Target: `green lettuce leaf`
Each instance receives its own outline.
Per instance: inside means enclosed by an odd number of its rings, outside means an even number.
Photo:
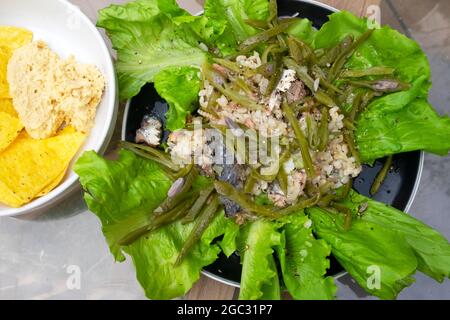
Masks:
[[[200,48],[200,44],[203,40],[199,31],[197,18],[190,18],[187,12],[179,8],[174,0],[141,0],[122,5],[112,5],[100,11],[97,25],[105,29],[112,41],[113,46],[117,51],[118,58],[116,66],[118,76],[121,99],[128,99],[138,94],[143,85],[154,80],[155,75],[165,68],[175,66],[200,66],[207,58],[207,52]],[[183,17],[188,20],[183,23]]]
[[[278,232],[276,223],[264,220],[259,220],[249,223],[241,230],[238,240],[238,247],[241,258],[242,267],[241,284],[239,299],[246,300],[269,299],[280,299],[280,293],[278,276],[273,257],[274,247],[280,244],[280,233]]]
[[[266,20],[269,14],[269,1],[265,0],[207,0],[205,3],[205,16],[210,21],[210,25],[216,30],[216,34],[220,34],[215,44],[217,48],[221,51],[223,55],[227,55],[236,51],[239,43],[258,32],[258,30],[245,23],[245,19]]]
[[[358,283],[362,287],[369,293],[382,299],[395,299],[400,291],[414,282],[413,276],[417,267],[417,259],[412,249],[398,234],[390,229],[388,225],[380,225],[360,219],[355,219],[349,232],[344,230],[344,215],[331,213],[319,208],[313,208],[307,210],[314,224],[314,229],[318,236],[332,246],[332,253],[340,263]]]
[[[363,113],[358,122],[356,136],[362,160],[367,163],[387,155],[417,150],[423,150],[442,155],[447,155],[450,148],[450,118],[447,116],[442,116],[438,115],[431,105],[425,100],[416,99],[398,111],[388,112],[379,112],[374,107]]]
[[[168,225],[142,237],[127,247],[120,247],[117,242],[130,232],[147,224],[153,211],[165,198],[171,183],[159,166],[153,162],[139,157],[130,151],[122,150],[117,161],[109,161],[102,158],[93,152],[87,152],[76,162],[75,171],[80,177],[80,181],[85,191],[84,198],[90,210],[100,219],[105,237],[116,260],[121,261],[125,260],[124,252],[130,255],[135,265],[138,279],[145,290],[147,297],[154,299],[171,299],[185,294],[199,278],[203,267],[215,261],[221,249],[218,243],[213,241],[218,238],[228,239],[228,250],[232,250],[232,240],[237,228],[232,220],[225,218],[224,213],[220,212],[205,232],[200,240],[179,266],[175,267],[174,264],[195,222],[185,225],[178,222]],[[201,188],[210,183],[206,178],[196,179],[195,188]]]
[[[401,211],[386,205],[367,198],[353,191],[346,203],[348,207],[355,211],[364,203],[368,203],[368,208],[363,214],[362,220],[370,223],[374,225],[385,226],[389,226],[389,229],[401,235],[414,252],[418,261],[418,270],[440,282],[450,277],[450,245],[447,239],[438,232],[411,216]]]
[[[282,240],[280,246],[277,247],[277,251],[285,286],[293,298],[299,300],[326,300],[333,299],[337,290],[332,277],[323,277],[331,264],[327,258],[331,252],[331,247],[323,240],[316,240],[313,235],[311,226],[312,222],[303,212],[298,214],[294,214],[288,217],[288,221],[282,229]]]
[[[384,66],[396,68],[395,76],[404,82],[411,84],[411,88],[405,91],[391,94],[374,100],[357,120],[355,136],[361,155],[362,162],[371,163],[378,158],[393,154],[416,150],[424,150],[442,155],[447,154],[450,148],[450,123],[448,117],[439,117],[426,101],[430,85],[430,67],[426,56],[417,43],[387,26],[376,29],[368,40],[361,45],[346,65],[350,69],[364,69],[377,66]],[[350,34],[358,37],[368,30],[369,25],[366,19],[360,19],[349,13],[344,11],[330,15],[330,20],[316,33],[313,43],[316,48],[328,48],[334,46],[346,36]]]
[[[200,71],[199,68],[189,67],[174,67],[170,68],[167,68],[158,73],[154,79],[156,89],[159,95],[166,100],[170,107],[166,115],[167,120],[166,124],[166,128],[172,131],[179,129],[184,128],[186,117],[198,108],[198,94],[200,90],[200,80],[199,75]]]
[[[187,293],[195,282],[200,278],[200,273],[203,267],[213,263],[217,258],[221,248],[216,244],[212,244],[212,241],[223,234],[223,227],[227,225],[228,221],[221,211],[197,244],[179,266],[174,265],[177,258],[194,224],[184,225],[179,221],[142,237],[130,246],[124,248],[125,252],[131,256],[136,268],[137,278],[143,288],[148,298],[162,300],[175,298],[183,295]]]
[[[116,260],[121,261],[125,260],[118,243],[129,232],[145,225],[149,222],[149,213],[156,209],[165,198],[167,191],[171,184],[170,180],[159,166],[153,162],[139,157],[130,151],[122,150],[117,161],[108,161],[99,156],[94,152],[85,152],[75,165],[74,170],[80,177],[80,182],[85,191],[84,198],[89,208],[101,220],[103,233]]]

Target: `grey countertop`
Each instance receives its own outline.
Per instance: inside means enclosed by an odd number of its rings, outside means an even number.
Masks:
[[[78,190],[59,205],[40,215],[18,218],[0,218],[0,299],[145,299],[144,294],[136,280],[134,269],[130,261],[119,264],[114,262],[102,235],[99,222],[94,215],[88,212],[81,198],[81,191]],[[430,58],[434,84],[431,95],[431,101],[439,112],[448,114],[450,103],[450,92],[448,88],[450,81],[450,2],[445,0],[440,1],[402,0],[382,1],[382,17],[384,21],[419,41]],[[450,186],[449,182],[450,160],[426,154],[423,174],[419,189],[410,213],[450,238]],[[399,294],[399,299],[450,299],[450,281],[440,284],[421,274],[416,274],[416,283]],[[362,292],[348,276],[338,280],[338,299],[372,299]],[[78,0],[74,2],[80,5],[88,5],[87,1]],[[106,5],[109,1],[99,1]]]

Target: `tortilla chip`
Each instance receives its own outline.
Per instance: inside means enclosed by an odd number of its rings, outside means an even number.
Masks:
[[[7,68],[8,62],[15,50],[31,42],[33,35],[30,31],[22,28],[7,26],[0,26],[0,98],[10,98],[9,92],[9,88],[7,80]]]
[[[8,52],[2,47],[0,45],[0,98],[10,98],[9,91],[9,86],[7,80],[7,67],[10,56]]]
[[[57,187],[61,182],[65,176],[66,174],[67,169],[66,167],[62,173],[54,180],[42,190],[39,193],[36,197],[41,197],[47,194]]]
[[[42,140],[35,140],[29,137],[26,131],[22,131],[12,145],[0,154],[0,181],[4,185],[3,189],[3,193],[0,193],[0,202],[12,206],[22,205],[30,202],[44,191],[49,192],[48,188],[53,182],[53,188],[60,175],[66,169],[85,139],[86,135],[77,132],[71,127],[66,127],[54,137]],[[19,198],[20,204],[17,203],[17,199]],[[15,196],[11,200],[11,194]],[[5,191],[6,188],[10,192]]]
[[[4,112],[0,112],[0,154],[4,150],[15,140],[22,130],[23,126],[19,119],[8,114]]]
[[[0,46],[8,49],[11,54],[17,49],[31,42],[33,37],[33,33],[26,29],[17,27],[9,26],[0,26]]]
[[[6,98],[0,98],[0,112],[4,112],[14,117],[18,118],[18,115],[15,109],[13,104],[12,99]]]

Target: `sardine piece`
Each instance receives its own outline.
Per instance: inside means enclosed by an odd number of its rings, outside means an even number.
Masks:
[[[147,115],[145,115],[143,120],[141,124],[141,128],[137,130],[135,139],[136,143],[144,143],[150,146],[155,147],[159,145],[161,140],[162,126],[161,122],[157,118]]]
[[[221,175],[217,178],[221,181],[224,181],[229,183],[238,189],[243,189],[244,181],[246,177],[245,172],[245,168],[243,165],[235,164],[223,164],[223,169]],[[241,211],[241,207],[239,205],[225,197],[221,196],[220,199],[221,202],[224,207],[225,212],[227,216],[234,216]]]

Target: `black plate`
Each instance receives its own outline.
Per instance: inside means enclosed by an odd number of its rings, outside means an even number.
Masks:
[[[405,210],[410,199],[413,195],[415,184],[421,166],[421,153],[417,151],[395,155],[393,161],[393,169],[389,173],[380,191],[374,199],[393,206],[401,210]],[[125,126],[125,137],[127,141],[134,142],[136,131],[139,127],[142,119],[147,113],[158,117],[162,122],[166,121],[164,116],[168,109],[167,103],[157,94],[152,84],[147,84],[141,91],[130,103]],[[320,28],[328,19],[328,15],[333,12],[315,4],[292,0],[279,1],[279,16],[294,15],[297,11],[300,16],[311,20],[316,28]],[[239,258],[236,254],[227,259],[222,253],[213,264],[205,268],[207,272],[228,282],[232,282],[236,285],[240,283],[241,269]],[[376,162],[373,167],[365,166],[360,176],[354,180],[354,188],[363,195],[369,196],[369,190],[374,179],[385,159]],[[332,256],[331,267],[328,272],[329,275],[336,275],[344,270]]]

